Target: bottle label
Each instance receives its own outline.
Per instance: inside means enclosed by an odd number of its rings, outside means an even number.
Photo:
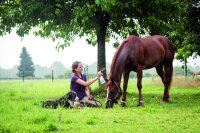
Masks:
[[[104,78],[101,76],[99,80],[101,84],[104,84],[105,82]]]

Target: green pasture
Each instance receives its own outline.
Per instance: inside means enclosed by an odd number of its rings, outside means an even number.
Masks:
[[[0,133],[29,133],[52,132],[65,133],[69,132],[74,133],[126,133],[196,133],[200,132],[200,88],[199,84],[200,80],[196,79],[187,79],[188,85],[186,81],[181,79],[174,79],[170,92],[170,103],[164,104],[159,104],[163,94],[163,88],[158,79],[143,79],[143,95],[144,107],[136,107],[138,95],[137,97],[138,92],[136,86],[136,80],[131,80],[128,86],[127,103],[127,107],[120,107],[120,105],[114,105],[114,108],[110,109],[105,109],[105,90],[98,90],[98,85],[96,84],[91,86],[93,96],[102,102],[103,107],[99,108],[66,109],[61,107],[57,109],[45,109],[41,107],[41,101],[46,100],[58,99],[59,98],[69,91],[69,81],[65,80],[56,80],[52,82],[49,80],[28,80],[24,82],[18,80],[14,81],[0,81]],[[190,85],[192,82],[195,84]]]

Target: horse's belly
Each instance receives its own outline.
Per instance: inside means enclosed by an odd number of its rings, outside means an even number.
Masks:
[[[155,67],[161,63],[157,63],[159,64],[151,65],[143,65],[143,70],[150,69],[154,67]]]
[[[154,51],[154,53],[152,53],[146,54],[145,59],[144,57],[143,69],[149,69],[155,67],[161,63],[162,63],[165,57],[165,51],[163,50],[159,51]]]

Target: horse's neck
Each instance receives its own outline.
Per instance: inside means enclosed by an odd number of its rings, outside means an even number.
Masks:
[[[116,74],[114,73],[112,77],[112,78],[115,82],[120,83],[122,75],[122,72],[117,71],[116,73],[118,74]]]
[[[111,71],[112,71],[111,73],[111,77],[115,82],[120,83],[122,75],[123,72],[126,64],[127,56],[128,58],[129,49],[126,48],[128,47],[124,47],[128,45],[127,41],[125,40],[119,48],[113,59]]]
[[[115,65],[113,68],[112,76],[111,77],[115,82],[120,83],[122,75],[124,69],[125,63],[119,63],[121,64],[117,63],[119,65]],[[118,62],[120,62],[119,60]]]

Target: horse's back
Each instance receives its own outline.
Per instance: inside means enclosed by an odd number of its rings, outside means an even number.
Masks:
[[[165,46],[169,45],[170,47],[174,47],[173,46],[169,39],[163,36],[159,35],[152,35],[154,36],[150,36],[142,38],[140,39],[143,40],[145,43],[148,42],[154,43],[159,42],[163,45],[167,45]]]
[[[167,38],[163,36],[157,35],[155,35],[155,39],[156,39],[162,44],[165,49],[165,57],[167,61],[172,62],[173,61],[175,52],[174,47],[171,41]]]
[[[152,45],[150,46],[158,44],[158,42],[164,46],[164,47],[172,50],[174,49],[173,45],[169,39],[165,37],[160,35],[156,35],[144,37],[141,38],[134,35],[130,35],[129,37],[124,40],[125,41],[129,40],[137,42],[135,41],[141,41],[142,44],[147,45]]]
[[[170,65],[173,61],[174,57],[175,50],[174,52],[174,47],[170,40],[167,38],[163,36],[159,35],[153,35],[155,36],[150,36],[146,38],[143,39],[147,42],[145,43],[149,42],[151,43],[146,45],[149,50],[149,52],[150,52],[152,56],[157,54],[157,57],[162,55],[163,52],[164,56],[163,54],[163,61],[161,62],[170,63]]]
[[[134,50],[135,50],[133,54],[138,53],[138,54],[133,56],[137,57],[138,63],[139,63],[143,64],[143,68],[146,69],[148,69],[156,66],[165,61],[170,63],[173,61],[174,55],[174,48],[172,44],[166,37],[159,35],[150,36],[142,38],[136,37],[138,36],[131,35],[125,40],[129,41],[128,40],[130,41],[130,45],[134,45]]]
[[[174,48],[174,47],[171,41],[167,38],[163,36],[159,35],[152,35],[154,36],[150,36],[143,38],[140,39],[144,41],[142,42],[147,45],[145,46],[150,48],[147,49],[152,49],[149,47],[159,47],[163,46],[162,47],[165,51],[165,55],[170,56],[174,56],[175,51]]]

